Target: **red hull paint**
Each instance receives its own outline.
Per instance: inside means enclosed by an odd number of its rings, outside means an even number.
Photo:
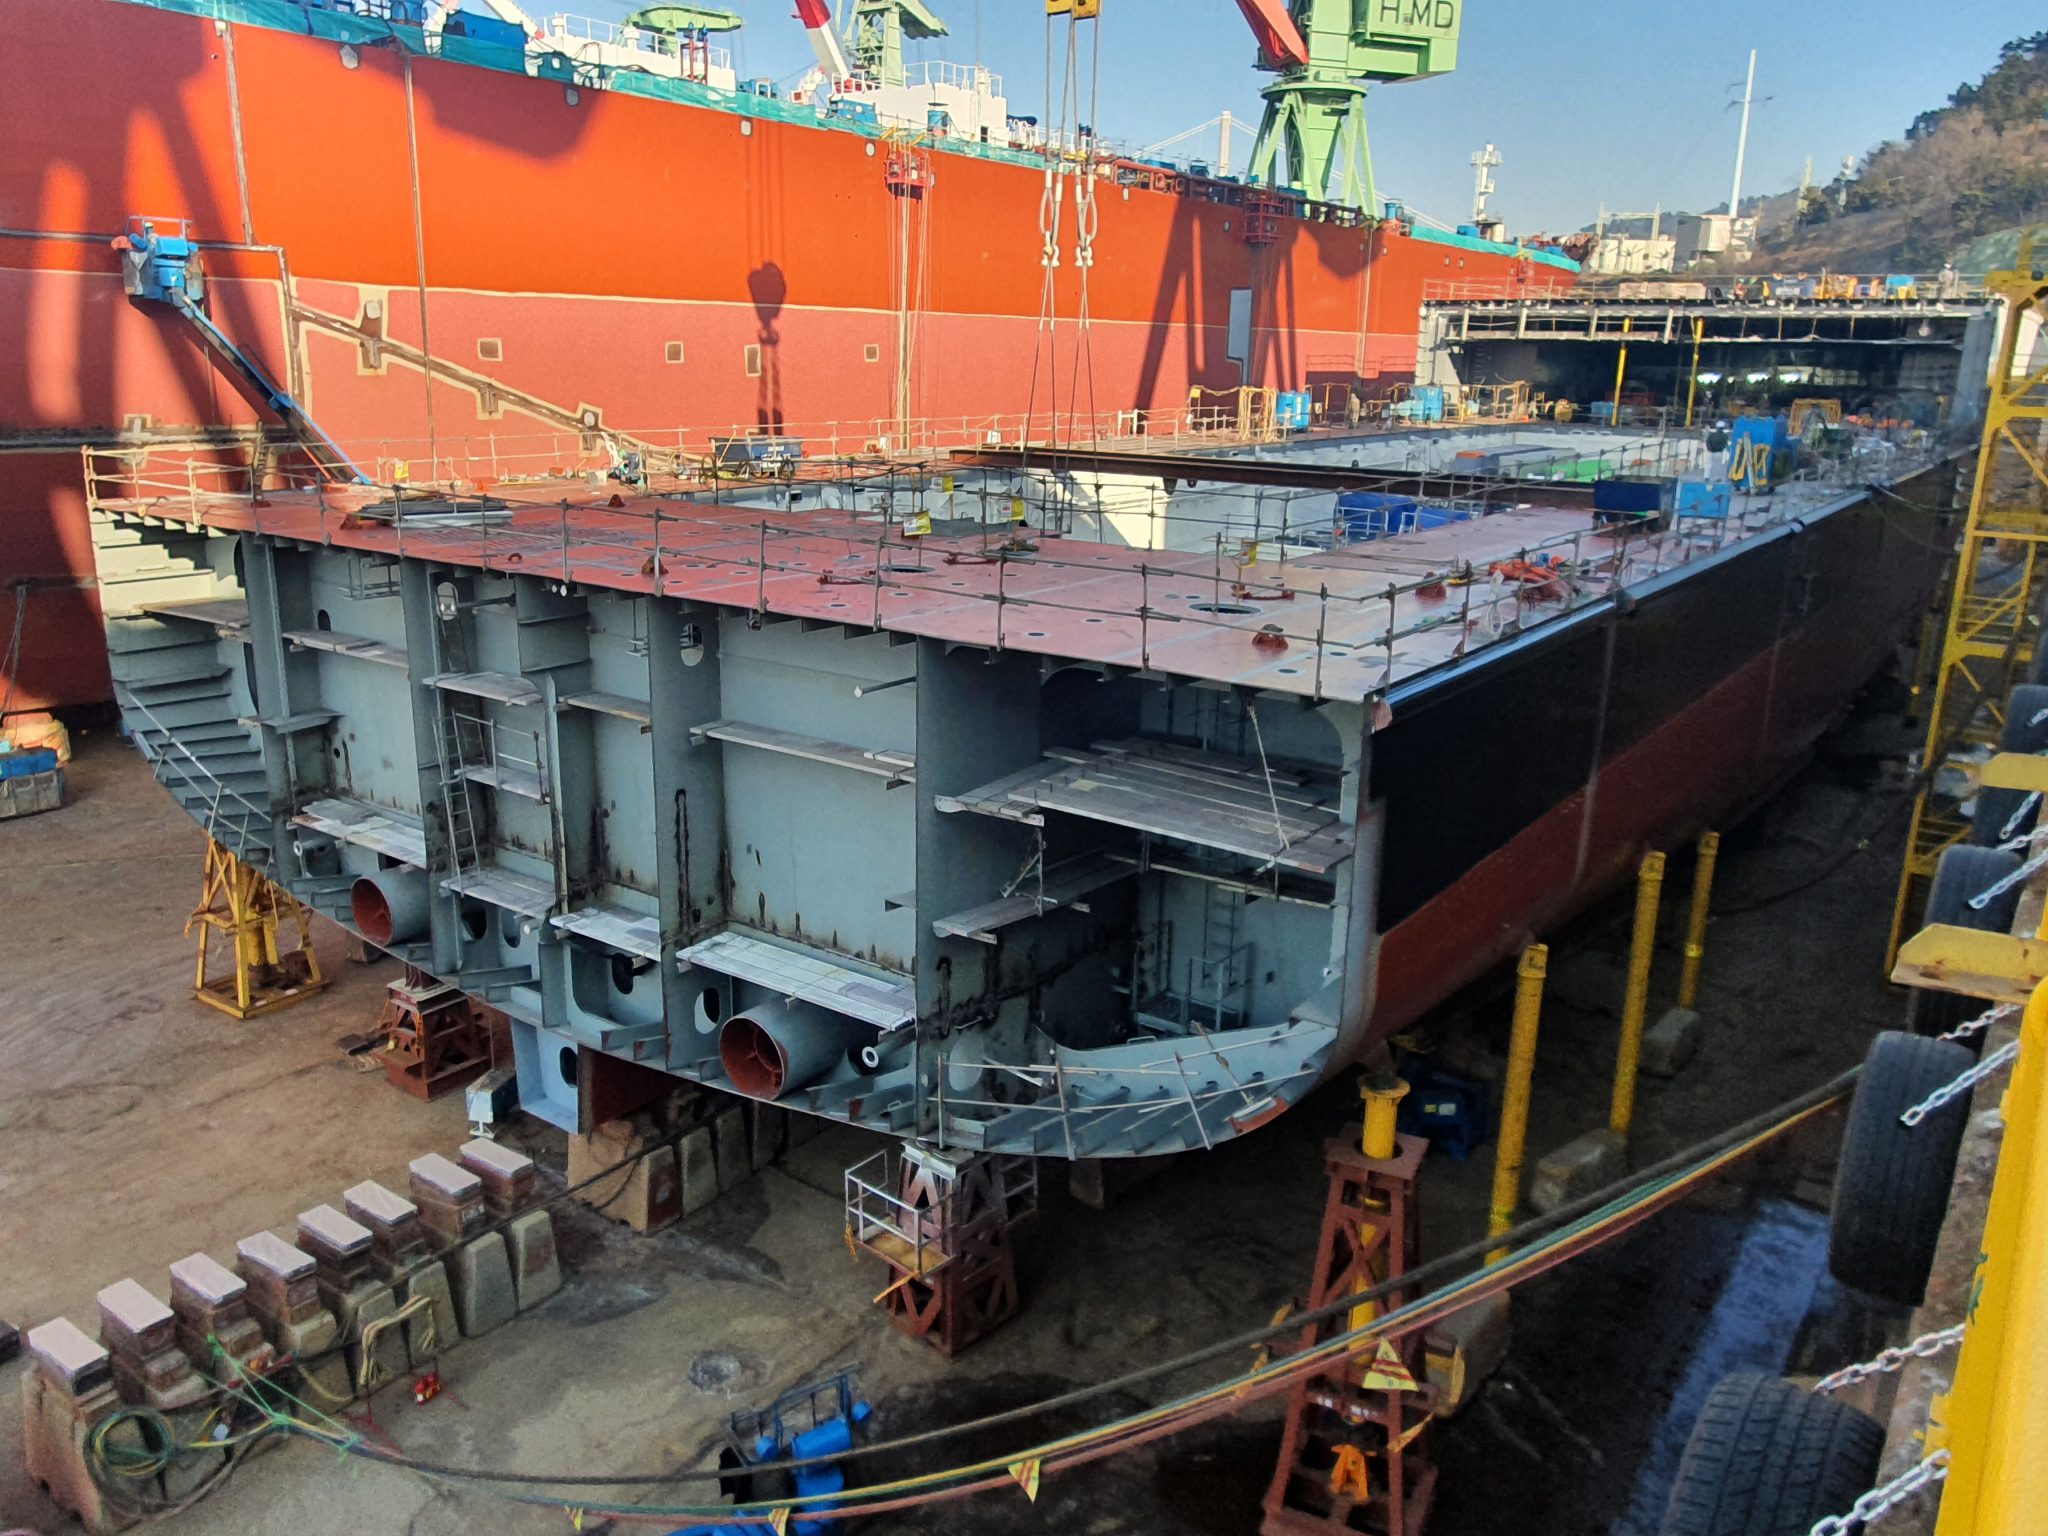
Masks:
[[[335,42],[100,0],[8,0],[11,90],[0,97],[0,222],[0,241],[0,354],[27,358],[28,368],[0,375],[0,447],[102,438],[136,415],[159,427],[246,425],[258,418],[174,324],[127,303],[106,241],[133,214],[188,218],[202,240],[264,248],[208,251],[211,306],[222,327],[276,370],[334,436],[372,462],[424,464],[430,439],[445,467],[472,474],[574,463],[574,434],[508,406],[487,413],[475,392],[391,359],[371,370],[352,341],[309,327],[287,342],[286,279],[297,303],[353,323],[378,310],[386,334],[473,374],[631,431],[706,433],[771,422],[863,443],[897,413],[900,372],[910,416],[946,422],[1185,406],[1189,387],[1409,378],[1422,288],[1430,278],[1514,277],[1510,257],[1287,217],[1273,245],[1247,245],[1241,208],[1143,189],[1101,188],[1086,345],[1076,331],[1082,280],[1068,233],[1054,287],[1055,339],[1041,337],[1039,170],[940,153],[933,188],[909,202],[886,189],[879,146],[858,135],[592,89],[571,105],[558,84],[366,46],[348,68]],[[89,701],[107,693],[73,453],[0,457],[0,586],[37,581],[15,708]],[[1254,356],[1247,371],[1224,355],[1232,289],[1254,292]],[[93,60],[93,89],[76,89],[78,59]],[[1535,285],[1568,284],[1568,273],[1536,267]]]
[[[1602,766],[1587,786],[1569,796],[1381,936],[1374,1003],[1363,1034],[1378,1039],[1404,1027],[1623,880],[1648,848],[1664,847],[1751,810],[1808,761],[1819,741],[1926,605],[1934,574],[1902,565],[1894,572],[1833,572],[1836,580],[1870,579],[1861,601],[1818,622],[1802,622]],[[1759,593],[1756,600],[1775,603],[1777,594]]]

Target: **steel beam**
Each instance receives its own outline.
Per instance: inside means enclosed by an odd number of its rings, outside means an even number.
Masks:
[[[1488,476],[1439,474],[1237,457],[1221,457],[1127,449],[1031,447],[954,450],[952,460],[962,466],[1014,470],[1033,468],[1059,473],[1156,476],[1172,487],[1176,482],[1244,484],[1282,489],[1343,491],[1359,490],[1507,504],[1531,500],[1554,505],[1591,505],[1594,489],[1590,482],[1530,481]]]

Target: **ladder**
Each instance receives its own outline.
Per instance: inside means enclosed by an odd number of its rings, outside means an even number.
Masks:
[[[1187,979],[1181,995],[1180,1024],[1199,1032],[1224,1029],[1227,1009],[1247,989],[1250,973],[1250,945],[1239,942],[1243,905],[1243,894],[1205,882],[1200,953],[1188,959]]]
[[[2003,700],[2043,647],[2039,627],[2042,594],[2048,590],[2048,461],[2041,448],[2048,431],[2048,371],[2018,351],[2022,339],[2036,347],[2036,323],[2048,317],[2048,281],[2037,266],[2036,249],[2048,252],[2038,228],[2023,235],[2014,270],[1987,274],[1987,290],[2006,300],[2002,338],[1993,370],[1967,516],[1957,554],[1946,621],[1935,643],[1934,674],[1919,781],[1886,954],[1887,976],[1904,935],[1917,928],[1940,854],[1972,833],[1957,796],[1937,788],[1938,771],[1957,753],[1973,746],[1997,747],[2004,725]]]
[[[467,765],[462,742],[462,722],[453,712],[448,699],[438,697],[434,714],[436,760],[450,844],[452,886],[458,894],[467,894],[466,879],[481,866],[482,856],[471,783],[465,772]]]

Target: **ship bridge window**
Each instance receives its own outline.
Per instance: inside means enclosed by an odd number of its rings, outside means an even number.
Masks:
[[[678,341],[668,341],[665,346],[665,361],[670,364],[682,364],[685,360],[684,342]]]
[[[747,377],[760,377],[762,370],[762,350],[760,344],[749,344],[744,349],[744,370]]]
[[[865,345],[863,350],[864,360],[868,363],[877,363],[880,359],[880,348],[878,344],[870,343]]]
[[[484,337],[477,340],[477,353],[480,360],[490,362],[503,361],[503,346],[500,338]]]

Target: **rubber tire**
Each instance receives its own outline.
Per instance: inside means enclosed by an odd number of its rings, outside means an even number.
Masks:
[[[2048,750],[2048,719],[2034,725],[2034,717],[2048,710],[2048,686],[2030,682],[2014,688],[2007,701],[2005,724],[1999,741],[2002,752],[2038,753]],[[2007,835],[2003,830],[2027,798],[2025,791],[1992,787],[1978,791],[1972,817],[1971,841],[1979,846],[1992,847],[2012,836],[2031,831],[2038,817],[2038,807]]]
[[[1867,1055],[1846,1122],[1833,1191],[1829,1239],[1829,1270],[1845,1286],[1884,1301],[1908,1307],[1922,1303],[1948,1201],[1958,1152],[1969,1111],[1969,1095],[1959,1096],[1911,1127],[1900,1123],[1899,1115],[1969,1068],[1975,1058],[1961,1045],[1888,1030],[1877,1035]]]
[[[1846,1514],[1859,1496],[1875,1485],[1885,1434],[1879,1422],[1842,1402],[1814,1394],[1775,1377],[1746,1372],[1725,1376],[1710,1392],[1684,1449],[1659,1536],[1805,1536],[1823,1516]]]
[[[1991,932],[2009,932],[2017,912],[2021,889],[2016,885],[1979,910],[1969,905],[1971,899],[2021,867],[2022,859],[2017,852],[1959,844],[1942,851],[1927,902],[1924,922]],[[1936,1037],[1983,1013],[1989,1004],[1978,998],[1931,989],[1914,989],[1908,1004],[1907,1024],[1915,1034]]]

